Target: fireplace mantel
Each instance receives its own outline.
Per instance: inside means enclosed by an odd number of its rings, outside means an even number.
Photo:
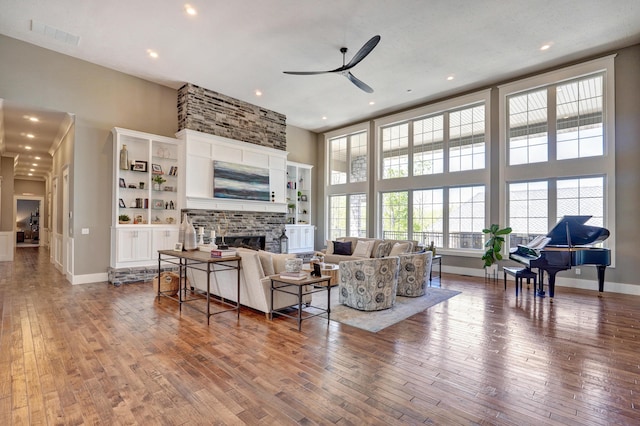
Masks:
[[[287,152],[282,150],[262,146],[185,129],[177,133],[176,137],[183,141],[185,178],[183,181],[185,186],[181,192],[184,196],[182,205],[189,209],[201,209],[235,211],[249,211],[287,213],[286,194]],[[269,183],[272,201],[235,200],[213,197],[213,160],[216,160],[269,169]]]

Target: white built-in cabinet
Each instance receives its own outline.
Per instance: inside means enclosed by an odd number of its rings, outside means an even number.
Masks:
[[[120,128],[113,128],[113,183],[111,241],[111,267],[116,268],[151,265],[157,263],[157,250],[173,248],[178,239],[180,216],[180,185],[182,169],[181,165],[182,153],[177,139]],[[126,144],[127,164],[121,163],[121,153]],[[164,182],[158,184],[153,179],[158,175]],[[130,221],[124,221],[126,215]]]
[[[287,203],[286,230],[289,241],[289,253],[295,253],[310,252],[314,250],[314,237],[315,227],[312,223],[312,165],[293,162],[287,162],[287,178],[286,199]]]

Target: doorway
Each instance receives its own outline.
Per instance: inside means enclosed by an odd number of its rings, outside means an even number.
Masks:
[[[41,214],[44,198],[35,196],[15,196],[14,210],[15,226],[15,248],[30,247],[39,247],[41,242],[42,218]]]

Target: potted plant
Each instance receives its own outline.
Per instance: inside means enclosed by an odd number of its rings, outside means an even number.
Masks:
[[[499,225],[493,223],[489,228],[483,229],[482,232],[488,236],[484,246],[485,246],[486,250],[482,258],[485,268],[489,274],[497,274],[497,262],[503,258],[501,251],[505,240],[504,236],[509,234],[512,232],[512,228],[508,227],[500,229]]]
[[[122,214],[118,216],[119,223],[122,224],[129,224],[130,222],[130,218],[129,216],[125,214]]]
[[[161,190],[161,185],[167,180],[162,177],[162,175],[157,174],[159,175],[154,175],[152,179],[155,184],[155,190]]]

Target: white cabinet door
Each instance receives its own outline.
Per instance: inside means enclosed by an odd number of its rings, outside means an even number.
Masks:
[[[179,238],[179,229],[175,228],[167,228],[163,229],[153,229],[153,242],[152,255],[157,257],[157,250],[168,250],[173,249]]]
[[[149,229],[117,229],[117,262],[127,262],[146,261],[151,260],[151,233]]]
[[[304,251],[314,251],[314,226],[304,226],[301,232],[301,249]]]

